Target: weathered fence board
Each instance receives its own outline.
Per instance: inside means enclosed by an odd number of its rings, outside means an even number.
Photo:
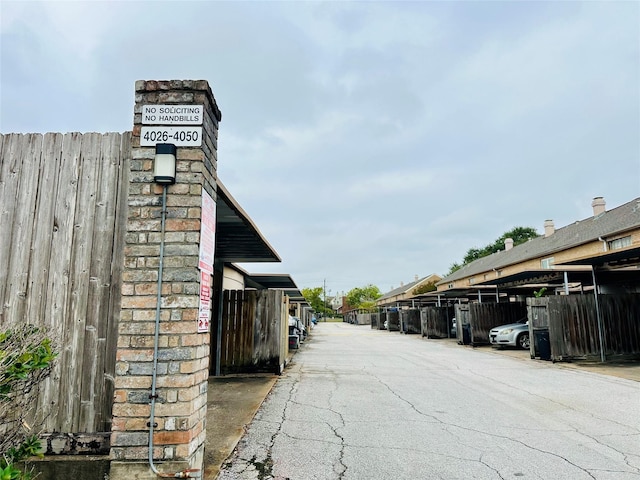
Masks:
[[[56,188],[50,188],[57,185],[57,178],[59,170],[63,136],[54,134],[45,134],[43,144],[43,159],[38,192],[38,197],[34,227],[32,261],[33,268],[30,273],[30,299],[28,303],[27,319],[42,318],[46,313],[47,290],[50,279],[53,275],[50,268],[50,264],[52,244],[51,239],[52,231],[51,227],[54,223]]]
[[[469,304],[456,304],[454,308],[455,308],[455,315],[457,326],[457,336],[459,344],[466,345],[471,343],[470,328],[470,308]]]
[[[124,263],[115,259],[124,258],[124,241],[126,230],[125,214],[128,204],[131,140],[131,135],[126,134],[121,137],[119,146],[117,137],[111,137],[111,154],[109,158],[114,162],[119,148],[120,153],[116,184],[112,191],[116,193],[116,201],[113,207],[114,230],[113,239],[114,244],[110,270],[111,278],[108,292],[109,298],[107,317],[107,322],[104,329],[105,340],[104,344],[105,352],[117,352],[118,330],[121,306],[121,280],[124,267]],[[115,379],[116,355],[104,355],[103,376],[103,390],[100,403],[96,406],[103,417],[104,431],[111,431],[112,419],[112,407],[115,389]]]
[[[6,326],[19,321],[50,326],[60,340],[60,352],[50,378],[43,386],[36,411],[45,419],[44,429],[50,432],[101,432],[110,430],[117,326],[119,311],[124,212],[126,201],[118,195],[126,192],[131,134],[48,134],[13,134],[0,137],[0,262],[5,267],[0,270],[0,326]]]
[[[253,326],[245,330],[245,334],[243,335],[241,347],[242,355],[240,361],[242,365],[250,364],[252,360],[254,342],[255,336],[257,333],[257,322],[253,321]],[[246,323],[251,324],[252,319],[256,318],[256,306],[257,304],[255,291],[246,291],[245,296],[246,300],[243,305],[242,315],[243,319]]]
[[[288,322],[283,319],[283,292],[275,290],[262,290],[257,292],[258,296],[256,322],[253,340],[252,370],[280,373],[281,355],[281,344],[288,344]],[[282,323],[287,326],[286,334],[283,334]]]
[[[6,200],[7,209],[13,207],[15,211],[12,225],[9,225],[10,235],[7,239],[11,249],[9,253],[8,274],[5,300],[8,304],[10,322],[24,319],[27,311],[27,304],[30,299],[28,294],[29,266],[33,228],[36,206],[38,178],[41,158],[42,135],[26,135],[23,142],[20,142],[20,149],[16,154],[21,165],[18,180],[16,196],[12,203],[10,199]]]

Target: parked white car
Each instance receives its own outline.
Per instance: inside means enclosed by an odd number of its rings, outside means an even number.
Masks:
[[[499,326],[492,329],[489,334],[489,340],[492,346],[507,346],[516,347],[524,349],[529,349],[530,344],[530,340],[528,323],[528,319],[526,317],[515,323]]]

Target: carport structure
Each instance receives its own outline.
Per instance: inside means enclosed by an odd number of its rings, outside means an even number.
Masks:
[[[531,355],[553,360],[640,358],[640,294],[640,199],[635,199],[610,211],[604,209],[604,200],[597,196],[592,204],[594,216],[556,230],[551,221],[545,222],[545,235],[514,247],[507,244],[507,249],[472,262],[439,283],[437,295],[456,296],[465,290],[470,294],[476,289],[478,302],[485,297],[484,292],[495,291],[495,302],[510,301],[527,302],[531,341]],[[461,307],[457,313],[458,327],[465,323],[465,309]],[[472,342],[473,343],[473,319],[471,319]]]
[[[215,255],[216,265],[214,283],[217,293],[216,300],[225,298],[228,303],[230,295],[223,285],[224,269],[231,267],[242,275],[243,281],[242,290],[259,292],[256,295],[286,296],[286,306],[281,315],[292,313],[301,318],[308,325],[310,316],[309,311],[310,307],[290,274],[274,273],[248,273],[235,264],[240,263],[281,262],[280,256],[264,237],[252,220],[218,178],[218,189],[216,246]],[[222,352],[228,352],[229,347],[223,344],[223,321],[214,321],[215,327],[212,331],[216,338],[216,342],[212,342],[212,374],[221,375],[220,364]],[[214,304],[214,312],[218,312],[218,319],[227,318],[222,304]],[[235,293],[236,301],[242,301],[246,296]],[[246,293],[253,298],[256,294]]]
[[[640,197],[609,211],[605,210],[605,200],[597,196],[592,203],[595,212],[593,216],[556,230],[551,220],[545,221],[545,234],[514,247],[509,238],[505,242],[505,250],[479,259],[461,268],[438,283],[438,293],[458,289],[473,289],[477,286],[499,288],[545,286],[568,289],[570,282],[593,287],[596,283],[592,272],[605,275],[597,281],[602,286],[605,282],[613,288],[623,288],[627,291],[640,291],[640,282],[632,279],[640,270]]]

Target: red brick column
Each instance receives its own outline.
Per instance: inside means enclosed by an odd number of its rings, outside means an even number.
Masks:
[[[111,444],[111,479],[156,479],[148,463],[150,399],[152,380],[160,246],[161,238],[162,187],[153,182],[153,165],[155,146],[140,147],[143,105],[204,105],[202,146],[177,147],[176,183],[168,187],[157,368],[157,399],[155,404],[154,465],[160,472],[173,474],[188,468],[202,469],[204,447],[210,334],[197,331],[200,284],[199,258],[202,194],[204,188],[215,201],[216,196],[217,134],[221,115],[207,81],[140,81],[136,82],[135,112],[129,176],[128,211],[117,356]]]

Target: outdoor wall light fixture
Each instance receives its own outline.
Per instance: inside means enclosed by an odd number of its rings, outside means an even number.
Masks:
[[[160,143],[156,145],[154,165],[154,181],[159,184],[165,185],[174,184],[176,175],[176,146],[173,144]]]

